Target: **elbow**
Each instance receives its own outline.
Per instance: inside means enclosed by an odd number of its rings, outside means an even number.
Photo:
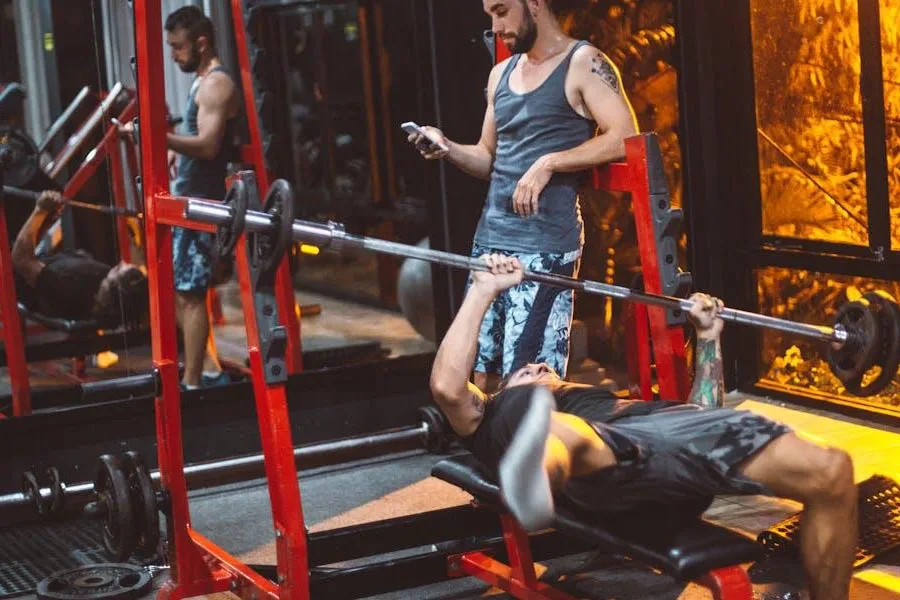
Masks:
[[[199,157],[203,160],[214,160],[219,153],[222,145],[214,140],[205,140],[200,147]]]
[[[15,272],[21,275],[26,269],[29,259],[28,252],[24,250],[18,240],[14,245],[11,251],[11,261],[13,269]]]
[[[441,378],[433,373],[430,379],[430,390],[432,395],[436,402],[442,403],[448,394],[447,393],[446,384],[441,379]]]
[[[624,161],[626,158],[626,154],[625,141],[629,138],[636,136],[639,132],[635,125],[631,124],[624,125],[613,134],[615,141],[613,152],[614,156],[613,161]]]
[[[199,157],[204,160],[214,160],[218,153],[218,148],[214,146],[204,146]]]
[[[430,389],[435,402],[442,407],[458,404],[459,400],[459,394],[458,385],[454,385],[438,375],[432,374],[430,382]]]

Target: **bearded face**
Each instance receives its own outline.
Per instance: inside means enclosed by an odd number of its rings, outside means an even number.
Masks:
[[[512,54],[521,54],[526,53],[532,49],[537,39],[537,25],[535,20],[530,11],[523,4],[523,17],[521,25],[514,33],[504,36],[504,40]]]
[[[185,29],[179,28],[167,34],[167,42],[170,47],[172,59],[184,73],[193,73],[198,70],[201,62],[202,53],[199,42],[206,38],[201,38],[195,41],[190,40],[189,32]]]

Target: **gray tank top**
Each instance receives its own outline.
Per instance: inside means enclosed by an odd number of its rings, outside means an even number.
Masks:
[[[555,173],[539,198],[537,214],[523,218],[513,211],[512,195],[519,180],[538,158],[549,153],[567,150],[579,146],[594,135],[595,124],[574,111],[565,95],[565,82],[572,56],[576,50],[588,42],[578,41],[566,57],[542,84],[531,92],[518,95],[509,88],[509,77],[522,55],[515,55],[509,60],[495,91],[494,106],[497,135],[496,151],[488,194],[474,240],[481,246],[523,253],[553,252],[564,253],[580,249],[583,242],[583,225],[578,198],[578,191],[581,175],[577,173]]]
[[[227,168],[233,148],[235,120],[230,118],[226,123],[222,145],[217,155],[212,159],[202,159],[183,155],[179,155],[177,179],[172,183],[172,192],[177,195],[206,198],[221,200],[225,198]],[[197,120],[199,107],[196,102],[196,95],[201,80],[197,78],[193,84],[188,98],[182,130],[185,135],[195,136],[199,133]],[[220,66],[210,70],[210,74],[217,71],[228,72]]]

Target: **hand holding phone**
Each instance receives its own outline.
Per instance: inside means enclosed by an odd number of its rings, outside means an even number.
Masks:
[[[405,132],[409,134],[409,141],[413,142],[418,150],[427,158],[439,158],[446,154],[450,149],[444,140],[442,134],[437,130],[429,131],[413,122],[402,123],[401,127]]]

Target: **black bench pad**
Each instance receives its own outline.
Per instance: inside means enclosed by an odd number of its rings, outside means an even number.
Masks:
[[[96,322],[92,320],[80,321],[50,317],[30,310],[22,303],[18,303],[18,309],[21,316],[28,319],[36,322],[46,327],[51,330],[70,333],[91,332],[99,329]]]
[[[558,506],[555,527],[558,531],[597,545],[597,547],[638,560],[660,569],[683,581],[692,580],[712,570],[757,560],[763,557],[764,548],[753,540],[729,529],[711,524],[697,517],[695,513],[680,512],[645,514],[586,515],[566,506]],[[505,513],[497,483],[472,454],[461,454],[441,461],[432,468],[432,475],[466,490],[482,503]]]

